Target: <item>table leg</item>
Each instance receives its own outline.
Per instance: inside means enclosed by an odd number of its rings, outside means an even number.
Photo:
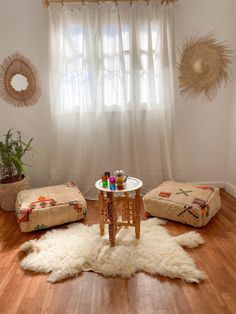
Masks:
[[[103,191],[100,191],[99,196],[99,200],[100,216],[100,235],[103,236],[104,234],[104,207],[105,203],[104,205],[104,195]]]
[[[124,221],[125,219],[128,223],[129,225],[130,223],[130,219],[129,204],[129,194],[130,193],[126,192],[124,194],[126,198],[125,201],[124,217]],[[125,229],[129,228],[127,227],[129,226],[125,226]]]
[[[138,189],[136,190],[135,199],[135,230],[136,238],[139,239],[140,237],[140,204],[141,202],[140,189]]]
[[[114,204],[114,200],[113,199],[114,197],[112,192],[107,192],[108,204],[108,210],[109,228],[109,236],[110,244],[111,246],[115,246],[115,241],[117,229],[117,221],[116,212]]]

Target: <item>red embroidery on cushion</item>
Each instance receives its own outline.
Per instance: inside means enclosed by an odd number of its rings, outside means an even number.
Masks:
[[[31,202],[32,203],[28,206],[31,207],[33,209],[35,208],[38,203],[41,208],[45,208],[50,206],[54,206],[58,203],[53,199],[46,199],[46,197],[40,196],[37,201]]]
[[[67,187],[77,187],[77,185],[72,181],[65,184]]]
[[[30,221],[29,220],[29,216],[32,211],[32,208],[19,209],[18,207],[17,214],[17,223],[26,222]]]
[[[82,211],[82,209],[81,206],[80,208],[78,204],[73,204],[73,206],[74,210],[75,210],[79,213],[83,212]]]
[[[41,195],[38,199],[38,202],[42,202],[47,199],[45,198],[47,197],[42,196]]]
[[[17,222],[19,223],[24,222],[28,222],[29,220],[29,216],[32,211],[33,210],[38,206],[44,209],[45,208],[50,206],[54,206],[58,203],[53,199],[46,199],[46,197],[42,196],[41,196],[36,200],[38,201],[32,202],[30,203],[28,208],[21,209],[20,205],[18,206],[17,211]]]
[[[215,189],[213,187],[206,185],[200,185],[195,187],[205,190],[209,190],[213,192]]]
[[[206,214],[207,217],[209,213],[209,208],[210,210],[209,206],[206,201],[203,200],[198,198],[194,198],[193,202],[191,203],[198,205],[201,209],[202,216],[204,214]]]
[[[17,222],[19,223],[24,222],[28,222],[29,221],[28,216],[27,214],[21,218],[17,217]]]
[[[164,197],[169,198],[171,196],[171,192],[160,192],[159,195],[160,197]]]
[[[78,192],[78,194],[81,194],[80,190],[79,190],[77,185],[73,182],[72,181],[65,184],[67,185],[65,186],[69,187],[73,187],[77,188]]]
[[[53,199],[51,199],[50,204],[51,206],[55,206],[56,205],[56,201]]]

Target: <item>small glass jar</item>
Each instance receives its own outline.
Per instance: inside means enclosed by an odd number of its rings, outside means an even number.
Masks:
[[[110,190],[115,190],[116,188],[116,177],[114,176],[110,176],[109,178],[109,182]]]
[[[108,181],[106,176],[104,174],[102,177],[102,185],[104,188],[108,187]]]

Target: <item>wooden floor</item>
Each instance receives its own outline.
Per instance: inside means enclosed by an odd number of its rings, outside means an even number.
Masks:
[[[188,284],[180,280],[173,280],[158,276],[152,277],[141,272],[128,280],[119,278],[109,279],[92,272],[84,273],[78,277],[55,284],[47,283],[47,275],[35,274],[22,271],[19,265],[22,256],[19,252],[19,246],[27,240],[40,237],[44,232],[37,232],[30,234],[22,234],[15,222],[14,213],[7,213],[0,210],[0,313],[27,313],[63,313],[77,313],[81,314],[98,313],[120,314],[127,313],[151,314],[156,313],[164,314],[171,313],[223,313],[236,313],[236,199],[222,190],[222,209],[212,221],[205,227],[198,230],[205,240],[204,245],[192,251],[188,250],[200,269],[205,271],[209,278],[200,284]],[[87,224],[98,223],[98,204],[94,201],[89,201],[89,214],[86,220]],[[194,228],[168,221],[167,228],[172,235],[192,230]]]

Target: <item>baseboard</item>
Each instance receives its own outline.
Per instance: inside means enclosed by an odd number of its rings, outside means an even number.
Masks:
[[[220,188],[223,188],[230,194],[234,197],[236,198],[236,186],[228,182],[215,182],[211,181],[213,182],[193,182],[191,183],[195,185],[199,184],[204,185],[208,185]]]
[[[230,183],[226,182],[225,185],[225,190],[234,197],[236,198],[236,186]]]

